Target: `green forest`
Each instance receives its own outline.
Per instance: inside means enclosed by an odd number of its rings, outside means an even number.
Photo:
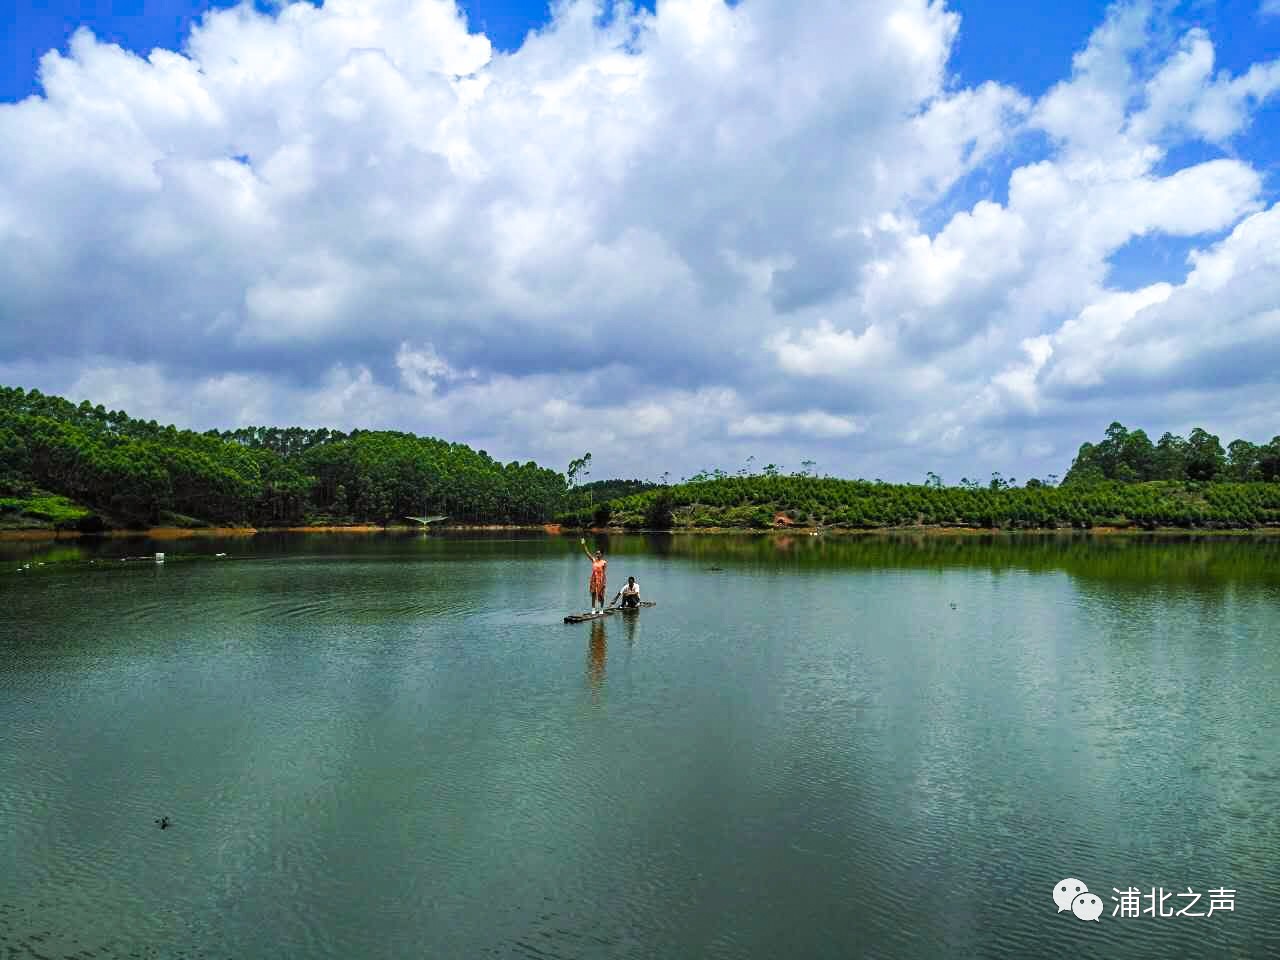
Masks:
[[[992,529],[1086,529],[1098,526],[1126,528],[1243,529],[1280,525],[1280,435],[1263,446],[1236,439],[1224,449],[1219,438],[1198,427],[1185,439],[1166,432],[1155,445],[1142,430],[1131,431],[1114,421],[1099,443],[1084,443],[1062,481],[1029,479],[1021,486],[997,473],[986,484],[964,477],[957,486],[948,486],[933,472],[920,485],[816,477],[808,470],[787,476],[772,468],[762,475],[731,476],[720,470],[705,472],[689,482],[617,499],[594,511],[593,521],[641,529],[739,527],[766,528],[789,524],[854,529],[914,526],[950,526]]]
[[[1280,480],[1280,435],[1263,446],[1240,439],[1233,441],[1224,449],[1217,437],[1200,428],[1194,428],[1186,439],[1166,432],[1154,445],[1143,430],[1128,431],[1121,423],[1112,422],[1099,444],[1084,442],[1064,480],[1064,485],[1085,485],[1107,480],[1115,480],[1130,483],[1158,480],[1173,481],[1185,480],[1206,482],[1221,481],[1243,482]]]
[[[0,388],[0,521],[8,514],[12,526],[34,521],[91,532],[116,524],[128,527],[226,525],[282,526],[300,524],[392,523],[409,516],[439,513],[464,522],[539,523],[563,506],[567,488],[564,475],[529,462],[503,464],[464,445],[400,432],[257,427],[199,433],[131,418],[126,413],[15,388]]]
[[[1133,484],[1106,480],[1086,485],[1003,487],[904,485],[794,475],[729,477],[681,484],[614,501],[606,506],[608,523],[634,529],[744,527],[762,529],[783,525],[814,526],[855,529],[928,525],[998,529],[1042,529],[1107,527],[1249,528],[1280,524],[1280,482],[1250,482],[1156,481]]]
[[[1144,432],[1112,423],[1098,443],[1084,443],[1060,484],[1053,477],[1022,482],[995,474],[985,483],[965,478],[950,487],[932,472],[919,485],[817,476],[810,461],[790,475],[771,463],[759,473],[708,470],[675,485],[641,480],[587,480],[591,455],[571,462],[565,474],[530,462],[504,464],[465,445],[401,432],[262,427],[200,433],[132,418],[125,413],[18,388],[0,388],[0,526],[70,529],[90,534],[114,527],[250,525],[255,527],[401,523],[407,515],[444,514],[454,522],[659,530],[721,528],[769,529],[787,525],[858,530],[892,527],[949,526],[986,529],[1131,528],[1238,529],[1280,526],[1280,436],[1261,446],[1239,439],[1222,448],[1219,438],[1197,427],[1185,439],[1167,433],[1153,444]]]

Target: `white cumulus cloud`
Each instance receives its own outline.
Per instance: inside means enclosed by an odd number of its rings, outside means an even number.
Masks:
[[[1222,433],[1261,426],[1274,381],[1276,208],[1267,204],[1261,158],[1242,155],[1234,140],[1280,89],[1280,60],[1220,70],[1210,32],[1180,27],[1143,1],[1114,6],[1059,82],[1038,98],[994,81],[962,86],[948,70],[962,18],[939,0],[743,0],[664,0],[653,13],[581,0],[556,3],[551,23],[506,54],[472,31],[454,0],[331,0],[261,12],[248,5],[208,12],[180,50],[133,54],[83,31],[41,60],[42,94],[0,110],[0,379],[199,428],[255,423],[405,428],[559,466],[590,448],[598,475],[661,475],[757,458],[779,463],[818,458],[831,472],[918,479],[926,468],[975,475],[989,469],[1062,472],[1073,445],[1119,416],[1152,429],[1182,428],[1195,417]],[[1181,271],[1128,289],[1111,281],[1113,258],[1131,242],[1178,237],[1196,247]],[[1170,162],[1184,143],[1203,146],[1199,162]]]

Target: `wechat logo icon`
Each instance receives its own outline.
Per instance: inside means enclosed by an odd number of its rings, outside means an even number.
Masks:
[[[1099,897],[1089,892],[1086,885],[1078,879],[1065,878],[1054,887],[1053,898],[1059,913],[1070,910],[1078,919],[1097,922],[1104,908]]]

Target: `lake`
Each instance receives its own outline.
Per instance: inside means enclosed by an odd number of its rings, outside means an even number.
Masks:
[[[655,608],[570,626],[562,616],[586,609],[589,566],[575,538],[529,534],[432,535],[280,535],[220,540],[0,543],[0,957],[251,957],[827,958],[1280,956],[1280,538],[605,536],[610,596],[633,574]],[[1065,878],[1082,881],[1104,904],[1096,923],[1054,906],[1054,887]],[[1158,915],[1112,916],[1132,887]]]

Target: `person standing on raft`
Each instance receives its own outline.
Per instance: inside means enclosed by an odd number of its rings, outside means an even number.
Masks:
[[[592,570],[589,583],[592,604],[591,613],[603,613],[605,608],[606,574],[607,561],[604,557],[602,551],[597,550],[593,556],[590,550],[585,546],[585,539],[579,539],[584,551],[592,562]]]

